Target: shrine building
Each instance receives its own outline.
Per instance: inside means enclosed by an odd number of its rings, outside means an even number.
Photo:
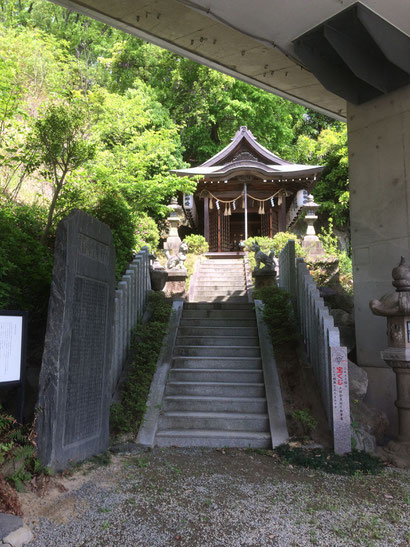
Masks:
[[[193,227],[203,227],[203,233],[209,244],[210,252],[231,252],[240,250],[239,242],[250,237],[261,236],[272,237],[278,232],[291,229],[315,185],[324,167],[291,163],[279,157],[258,143],[253,134],[246,126],[242,126],[237,132],[229,145],[199,166],[171,171],[181,176],[191,176],[200,177],[194,196],[184,195],[184,209]]]

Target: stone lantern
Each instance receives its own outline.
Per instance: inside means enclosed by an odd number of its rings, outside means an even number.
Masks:
[[[387,331],[389,347],[380,353],[382,357],[388,365],[392,368],[396,375],[397,393],[398,397],[395,403],[398,410],[399,431],[397,441],[391,441],[382,451],[380,455],[389,459],[397,465],[410,465],[410,459],[410,268],[402,256],[400,264],[392,270],[393,282],[396,291],[383,296],[380,300],[372,300],[369,305],[374,314],[387,317]]]
[[[178,204],[177,199],[173,197],[169,206],[170,214],[167,219],[167,223],[169,227],[168,237],[164,246],[167,259],[166,267],[167,279],[164,289],[166,296],[184,298],[186,297],[186,281],[188,274],[184,264],[188,248],[184,242],[181,242],[178,232],[178,228],[182,223],[184,216],[183,208]]]
[[[321,242],[315,232],[314,224],[318,217],[316,213],[319,207],[319,205],[314,202],[313,196],[310,193],[303,207],[306,212],[305,219],[307,224],[307,228],[306,233],[303,239],[302,246],[308,253],[309,257],[313,259],[324,256],[325,253]]]
[[[178,228],[182,223],[183,211],[182,207],[178,204],[177,199],[173,197],[170,204],[167,206],[170,211],[169,217],[167,219],[167,223],[169,227],[168,235],[166,243],[166,248],[171,255],[177,255],[181,244],[181,240],[178,233]]]

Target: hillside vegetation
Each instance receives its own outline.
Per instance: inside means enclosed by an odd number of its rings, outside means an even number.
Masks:
[[[346,136],[344,125],[142,41],[136,38],[43,0],[5,0],[0,3],[0,308],[30,310],[30,333],[32,342],[29,357],[32,363],[39,363],[46,315],[55,229],[59,221],[74,208],[81,208],[110,225],[113,232],[117,256],[117,277],[121,274],[132,253],[147,243],[153,249],[157,246],[167,204],[173,195],[194,190],[196,182],[170,175],[169,170],[200,163],[227,144],[240,125],[247,125],[262,144],[290,160],[328,166],[315,192],[324,210],[331,213],[337,226],[346,227],[348,202]]]

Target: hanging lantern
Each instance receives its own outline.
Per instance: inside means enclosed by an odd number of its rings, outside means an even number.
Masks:
[[[209,210],[213,210],[213,199],[214,198],[210,197],[209,204]]]

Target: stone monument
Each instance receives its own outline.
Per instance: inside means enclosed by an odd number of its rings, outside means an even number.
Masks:
[[[378,450],[380,456],[391,461],[396,465],[410,467],[410,268],[402,256],[399,265],[392,270],[393,284],[397,291],[384,295],[380,300],[372,300],[369,304],[372,311],[375,315],[387,317],[388,348],[381,352],[381,356],[393,370],[396,376],[397,393],[398,397],[395,403],[398,410],[398,418],[399,428],[397,441],[390,441],[387,446]]]
[[[164,289],[166,296],[171,297],[175,297],[185,298],[186,294],[186,280],[188,276],[184,263],[188,249],[185,243],[181,242],[178,232],[178,227],[182,224],[183,211],[182,207],[178,204],[176,198],[172,198],[170,205],[168,207],[170,210],[170,215],[167,219],[169,230],[167,240],[164,246],[166,253],[167,261],[166,270],[168,274],[167,280]]]
[[[53,275],[50,298],[44,351],[40,377],[37,422],[37,441],[39,454],[42,462],[54,470],[63,470],[69,461],[79,461],[106,450],[109,444],[110,369],[111,360],[113,313],[114,309],[115,255],[110,227],[81,211],[75,210],[58,225],[55,249]]]

